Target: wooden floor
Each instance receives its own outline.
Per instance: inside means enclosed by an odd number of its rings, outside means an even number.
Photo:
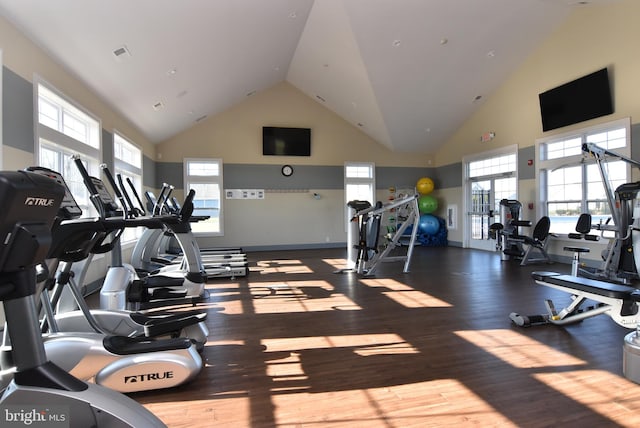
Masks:
[[[252,273],[246,278],[210,282],[211,299],[207,304],[210,339],[203,353],[206,365],[196,380],[179,388],[131,395],[172,427],[433,427],[454,426],[575,427],[640,426],[640,387],[622,377],[622,343],[627,331],[603,315],[569,327],[543,326],[522,329],[511,324],[507,314],[513,311],[528,314],[544,312],[543,298],[552,298],[559,304],[567,303],[568,294],[533,284],[529,273],[534,270],[569,271],[569,266],[560,264],[519,267],[518,263],[500,261],[498,254],[465,249],[416,247],[410,273],[402,274],[402,263],[385,263],[373,279],[333,273],[345,265],[345,250],[321,250],[249,253]]]

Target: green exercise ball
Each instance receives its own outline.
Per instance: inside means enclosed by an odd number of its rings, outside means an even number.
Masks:
[[[430,214],[437,210],[438,206],[438,202],[437,199],[430,195],[423,195],[418,198],[418,205],[420,213],[425,214]]]

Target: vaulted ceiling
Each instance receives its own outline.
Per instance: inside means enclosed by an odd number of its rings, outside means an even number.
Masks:
[[[437,150],[546,37],[564,21],[574,9],[614,0],[163,0],[0,0],[0,13],[62,65],[91,88],[156,144],[282,81],[286,81],[394,151],[431,153]]]

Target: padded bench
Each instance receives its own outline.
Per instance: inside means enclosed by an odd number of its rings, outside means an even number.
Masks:
[[[531,274],[536,283],[568,292],[574,296],[572,302],[558,313],[553,308],[553,304],[550,300],[546,300],[551,317],[549,321],[558,324],[566,324],[604,313],[608,314],[618,324],[627,328],[636,328],[639,318],[638,302],[640,302],[640,290],[630,286],[552,272],[542,272],[538,271]],[[595,306],[591,306],[585,310],[579,310],[580,306],[585,303],[587,298],[599,303]]]
[[[582,277],[578,277],[564,274],[560,274],[556,272],[532,272],[532,279],[573,289],[616,299],[640,301],[640,290],[630,286],[606,282]]]

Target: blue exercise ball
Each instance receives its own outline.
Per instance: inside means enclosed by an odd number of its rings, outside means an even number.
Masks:
[[[437,217],[430,214],[424,214],[420,216],[418,227],[418,230],[422,233],[429,235],[435,235],[438,231],[440,227],[440,223]]]

